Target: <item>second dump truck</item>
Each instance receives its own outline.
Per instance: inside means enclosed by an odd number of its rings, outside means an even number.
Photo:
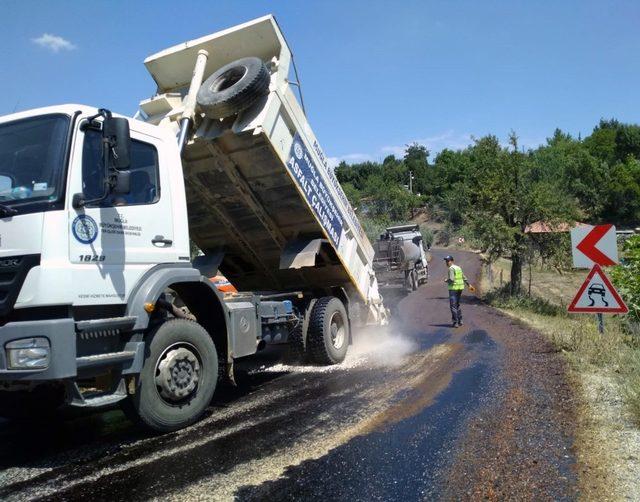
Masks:
[[[404,288],[410,291],[415,291],[421,285],[427,282],[429,273],[427,253],[424,246],[423,237],[418,224],[406,224],[387,227],[374,244],[374,267],[381,289]]]
[[[306,358],[318,364],[333,364],[344,360],[353,330],[360,326],[386,323],[386,314],[372,265],[374,252],[323,153],[289,84],[291,53],[272,15],[164,50],[144,61],[157,86],[154,96],[142,102],[135,118],[117,116],[106,109],[64,104],[0,117],[0,415],[8,417],[41,415],[64,404],[77,407],[100,407],[117,404],[158,432],[175,430],[196,421],[208,405],[221,378],[233,378],[233,361],[256,353],[267,344],[290,342]],[[224,295],[208,280],[221,271],[240,292]],[[190,240],[205,253],[192,260]]]

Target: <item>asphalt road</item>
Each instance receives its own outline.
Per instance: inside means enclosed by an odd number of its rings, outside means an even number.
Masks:
[[[576,497],[576,463],[572,449],[574,404],[561,359],[539,335],[509,320],[467,294],[463,298],[464,328],[451,329],[441,252],[434,252],[430,283],[399,301],[396,318],[388,329],[360,334],[343,365],[327,368],[288,366],[279,362],[273,353],[242,366],[236,387],[219,392],[203,421],[181,432],[155,437],[132,426],[118,410],[47,424],[0,424],[0,500],[44,499],[67,500],[93,499],[278,500],[286,499],[391,500],[507,498],[528,499],[572,499]],[[478,278],[479,262],[474,254],[456,254],[468,277]]]

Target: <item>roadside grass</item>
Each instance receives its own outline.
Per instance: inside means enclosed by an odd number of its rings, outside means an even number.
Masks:
[[[529,293],[529,278],[531,278],[530,290],[532,295],[545,299],[551,303],[564,307],[570,302],[587,275],[587,271],[567,270],[559,271],[535,264],[530,270],[528,266],[524,266],[522,286],[524,292]],[[486,275],[492,289],[508,283],[510,278],[511,260],[500,258],[492,264],[491,268],[485,267]]]

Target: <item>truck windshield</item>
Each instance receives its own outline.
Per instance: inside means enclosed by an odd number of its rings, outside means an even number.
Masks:
[[[62,200],[63,190],[63,177],[67,137],[70,119],[67,115],[51,114],[0,124],[0,205],[14,209],[19,213],[26,212],[29,206],[56,206],[56,202]]]

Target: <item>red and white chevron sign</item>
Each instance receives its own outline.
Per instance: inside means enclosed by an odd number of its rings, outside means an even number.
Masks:
[[[571,229],[571,236],[573,263],[574,267],[579,268],[592,268],[594,265],[607,266],[617,265],[618,261],[618,255],[615,225],[610,224],[593,226],[585,225]]]

